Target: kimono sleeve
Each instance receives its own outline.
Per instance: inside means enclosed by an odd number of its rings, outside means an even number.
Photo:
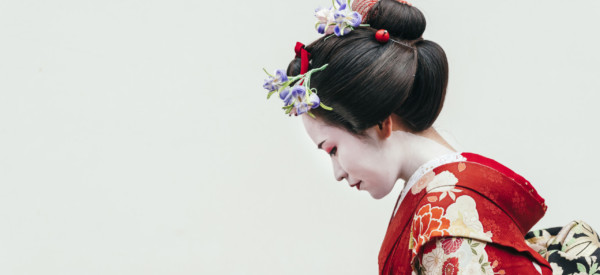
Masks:
[[[418,274],[450,274],[454,275],[467,274],[471,275],[482,274],[543,274],[542,267],[533,260],[523,254],[517,253],[513,250],[509,249],[485,242],[468,238],[454,237],[448,237],[444,238],[437,238],[426,243],[414,262],[413,266],[414,270]],[[549,274],[547,270],[545,274]]]
[[[412,251],[412,257],[411,264],[415,270],[427,270],[426,274],[504,274],[552,274],[547,261],[527,245],[519,227],[510,215],[490,199],[471,189],[452,185],[434,189],[424,197],[413,217],[410,227],[410,234],[409,247]],[[469,272],[448,273],[441,270],[469,270]],[[430,273],[430,269],[437,272]]]

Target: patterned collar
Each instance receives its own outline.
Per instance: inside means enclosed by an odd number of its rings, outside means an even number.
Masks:
[[[420,178],[434,169],[434,168],[450,163],[464,161],[467,159],[461,155],[463,152],[452,152],[454,153],[447,154],[431,160],[420,166],[411,177],[410,177],[402,191],[399,199],[396,205],[393,214],[394,216],[399,206],[410,190],[415,183],[418,182]]]

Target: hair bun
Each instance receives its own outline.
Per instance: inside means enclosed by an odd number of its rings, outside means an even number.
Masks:
[[[369,0],[358,0],[353,6],[357,12],[366,11],[363,17],[363,23],[369,24],[373,29],[386,29],[392,35],[404,40],[414,40],[421,37],[426,27],[426,21],[424,16],[420,10],[410,5],[393,0],[381,0],[377,1]]]

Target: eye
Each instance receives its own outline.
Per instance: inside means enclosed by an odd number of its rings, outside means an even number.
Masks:
[[[335,156],[335,155],[337,151],[337,147],[334,147],[328,152],[330,156]]]

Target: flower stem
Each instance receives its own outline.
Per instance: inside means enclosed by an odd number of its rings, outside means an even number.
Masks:
[[[263,70],[268,76],[273,77],[274,77],[274,76],[267,72],[267,71],[264,67]]]

